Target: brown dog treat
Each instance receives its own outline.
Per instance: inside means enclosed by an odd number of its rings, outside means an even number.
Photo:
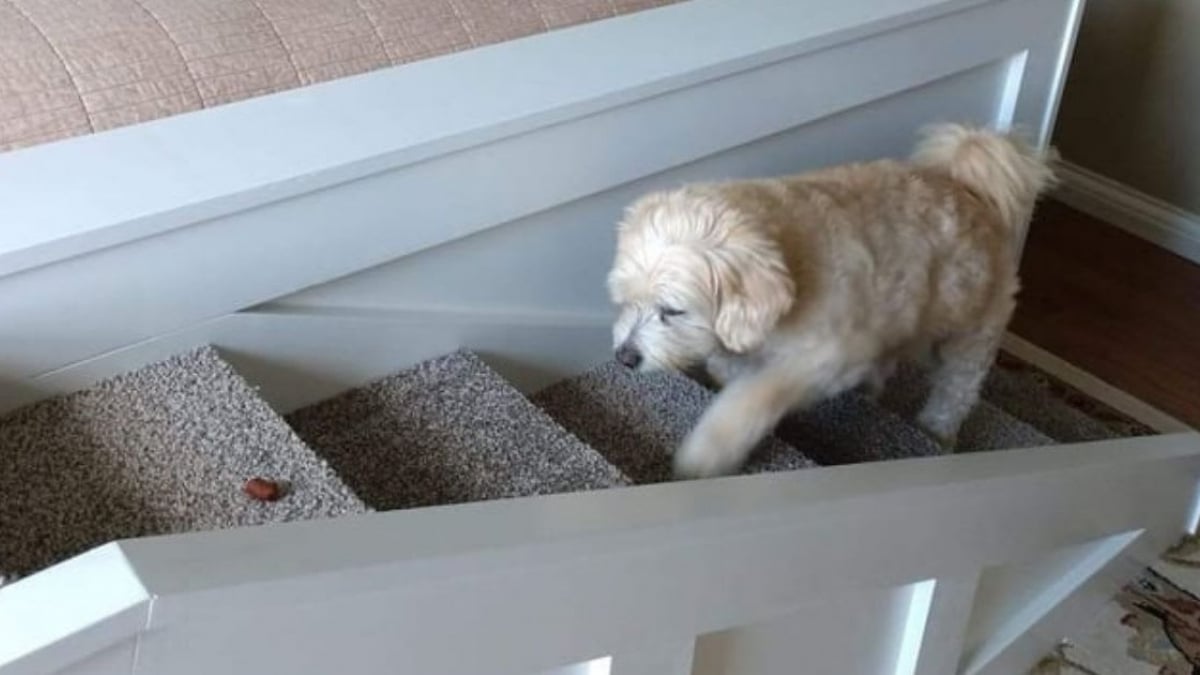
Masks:
[[[243,489],[248,496],[259,501],[277,501],[282,495],[282,490],[280,486],[277,482],[258,477],[248,480]]]

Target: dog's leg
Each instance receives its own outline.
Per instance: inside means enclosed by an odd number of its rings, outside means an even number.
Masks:
[[[711,355],[705,362],[705,371],[713,384],[712,389],[720,389],[736,379],[753,370],[757,364],[755,360],[747,356],[729,353],[722,351]]]
[[[917,419],[917,423],[948,449],[954,449],[961,424],[978,401],[982,384],[992,365],[1003,331],[987,330],[981,332],[950,338],[938,348],[938,363],[932,373],[930,392],[925,404]]]
[[[772,431],[782,418],[793,409],[811,404],[820,391],[800,374],[785,368],[766,367],[735,379],[720,392],[675,456],[675,472],[678,477],[699,478],[726,474],[738,469],[761,440]]]
[[[881,359],[869,372],[864,381],[862,393],[869,401],[876,402],[880,399],[886,388],[888,382],[894,374],[898,366],[894,359]]]

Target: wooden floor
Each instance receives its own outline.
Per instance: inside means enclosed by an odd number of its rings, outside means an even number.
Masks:
[[[1051,200],[1041,206],[1034,220],[1022,265],[1023,292],[1012,330],[1018,335],[1192,426],[1200,427],[1200,267],[1165,250]]]

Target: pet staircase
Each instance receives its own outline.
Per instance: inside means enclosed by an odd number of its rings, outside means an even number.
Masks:
[[[385,379],[290,414],[286,423],[210,348],[169,359],[85,391],[25,408],[0,421],[0,573],[10,581],[109,541],[149,535],[336,517],[348,514],[597,489],[670,480],[670,455],[700,416],[712,394],[691,380],[670,374],[636,375],[612,362],[539,392],[531,402],[470,352],[462,352],[429,361]],[[941,454],[939,446],[894,412],[849,394],[783,424],[778,437],[767,440],[745,470],[763,472]],[[1080,440],[1071,432],[1054,439],[985,401],[964,428],[964,449],[1030,447]],[[256,501],[243,493],[245,483],[255,476],[283,482],[287,495],[275,502]],[[1036,418],[1055,419],[1063,404],[1048,397]],[[898,390],[920,390],[910,377]],[[993,380],[1019,377],[999,370]],[[1024,394],[1040,390],[1026,384]]]
[[[849,394],[784,422],[746,467],[755,476],[668,482],[668,458],[712,394],[687,379],[596,366],[611,349],[611,306],[604,292],[617,213],[643,192],[686,181],[786,173],[838,162],[908,154],[917,127],[941,119],[1027,129],[1038,146],[1049,142],[1083,0],[695,0],[0,154],[0,412],[0,675],[210,675],[217,673],[488,675],[877,675],[1011,675],[1024,671],[1195,521],[1200,442],[1194,434],[1112,438],[1111,425],[1046,394],[1026,373],[997,369],[961,437],[966,450],[1018,449],[943,455],[910,424],[921,378],[906,373],[878,404]],[[286,483],[278,501],[250,500],[242,486],[254,476]],[[202,19],[234,31],[213,3],[192,3]],[[108,8],[146,18],[144,2],[120,2]],[[363,12],[378,3],[307,3]],[[21,34],[55,65],[35,29]],[[84,66],[106,67],[82,41]],[[395,18],[424,25],[426,14],[404,10]],[[270,3],[236,2],[250,17]]]
[[[443,356],[280,418],[212,348],[175,357],[71,395],[33,405],[0,420],[0,574],[10,581],[116,539],[333,517],[357,513],[599,489],[670,480],[670,455],[701,416],[712,394],[695,382],[674,374],[636,374],[612,362],[540,391],[529,400],[469,351]],[[754,473],[942,454],[938,445],[893,410],[921,396],[920,378],[911,372],[901,377],[881,406],[851,393],[784,422],[777,436],[765,441],[745,470]],[[1047,394],[1026,375],[996,369],[985,398],[963,428],[963,450],[1018,448],[1117,436],[1107,426]],[[246,482],[256,476],[283,483],[287,495],[276,502],[256,501],[242,492]],[[998,406],[1007,390],[1024,420]],[[1035,427],[1040,423],[1055,424],[1053,436]],[[1075,419],[1077,427],[1062,427],[1062,418]]]
[[[280,417],[214,349],[202,348],[112,379],[86,390],[18,410],[0,421],[0,569],[9,583],[0,593],[0,672],[38,672],[36,652],[21,659],[14,646],[36,640],[40,621],[54,624],[53,610],[22,614],[29,597],[90,567],[113,553],[110,541],[158,534],[221,531],[252,538],[266,524],[334,519],[375,511],[399,510],[538,495],[597,491],[670,480],[670,454],[702,413],[713,393],[688,378],[668,373],[636,374],[611,361],[525,397],[476,355],[460,350]],[[781,477],[815,467],[941,455],[938,445],[914,427],[908,416],[923,395],[921,374],[903,370],[878,404],[852,392],[787,420],[757,450],[745,473],[781,472]],[[1109,425],[1053,395],[1032,370],[996,366],[962,433],[963,451],[1034,447],[1122,436]],[[257,501],[242,491],[253,476],[280,482],[285,492],[277,501]],[[689,660],[705,652],[698,646]]]

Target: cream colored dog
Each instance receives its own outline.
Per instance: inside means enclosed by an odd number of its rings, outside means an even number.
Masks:
[[[909,162],[887,160],[840,166],[789,177],[695,185],[647,195],[630,206],[619,228],[616,258],[608,280],[612,299],[621,309],[613,331],[618,360],[632,368],[685,370],[701,365],[723,388],[674,457],[677,474],[688,478],[736,471],[759,441],[789,412],[862,385],[877,395],[900,360],[931,356],[934,366],[931,392],[917,422],[943,444],[952,448],[961,423],[974,404],[1016,303],[1018,251],[1037,196],[1054,180],[1049,157],[1008,136],[953,124],[929,129]]]

